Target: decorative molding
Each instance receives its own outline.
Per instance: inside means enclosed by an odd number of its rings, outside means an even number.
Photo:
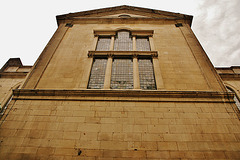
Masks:
[[[110,55],[115,56],[145,56],[158,57],[158,51],[89,51],[88,53],[88,57],[99,56],[106,56]]]
[[[94,31],[94,36],[115,36],[116,35],[116,31],[110,30],[94,30],[93,33]]]
[[[151,36],[149,37],[153,36],[154,31],[152,30],[133,30],[129,28],[117,28],[119,29],[111,30],[94,30],[94,36],[112,36],[116,35],[117,31],[122,30],[127,30],[131,32],[131,35],[136,36]]]

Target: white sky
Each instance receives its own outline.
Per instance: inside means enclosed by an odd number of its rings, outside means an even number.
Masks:
[[[240,14],[239,10],[240,2],[239,0],[162,0],[88,0],[84,1],[76,0],[43,0],[39,1],[27,0],[9,0],[0,2],[0,13],[1,17],[0,32],[0,69],[9,58],[13,58],[20,57],[24,65],[33,65],[36,60],[56,30],[57,28],[56,15],[66,14],[72,12],[76,12],[122,5],[128,5],[166,11],[192,15],[194,16],[193,21],[192,28],[198,39],[214,65],[215,66],[227,66],[240,65]]]

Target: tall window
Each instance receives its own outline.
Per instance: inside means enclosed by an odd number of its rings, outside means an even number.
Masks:
[[[136,40],[136,47],[137,51],[150,51],[150,46],[148,37],[137,37]]]
[[[140,36],[136,35],[136,31],[133,35],[131,32],[125,30],[121,30],[114,35],[110,36],[99,36],[96,47],[96,54],[97,53],[99,58],[95,58],[93,62],[92,68],[89,80],[88,88],[91,89],[134,89],[155,90],[156,88],[152,59],[150,58],[151,54],[150,49],[149,37],[145,36]],[[141,50],[143,53],[140,59],[136,57],[141,54]],[[108,55],[112,55],[106,59],[101,57],[106,57]],[[106,53],[102,52],[97,52],[97,51],[106,51]],[[123,52],[118,52],[122,50]]]
[[[99,36],[97,45],[96,50],[99,51],[106,51],[110,50],[110,47],[111,37],[100,37]]]
[[[133,64],[132,59],[114,59],[112,65],[111,85],[111,88],[114,89],[133,89]]]
[[[118,34],[117,35],[116,38],[114,42],[114,50],[117,51],[132,51],[133,49],[133,42],[131,37],[130,36],[130,32],[126,31],[120,31],[116,33]]]
[[[93,65],[92,68],[89,82],[88,87],[90,89],[99,89],[103,88],[105,75],[106,67],[107,63],[107,59],[94,59]]]
[[[155,80],[154,75],[153,67],[151,59],[140,59],[138,60],[139,74],[140,84],[140,88],[143,89],[155,90],[156,88]]]

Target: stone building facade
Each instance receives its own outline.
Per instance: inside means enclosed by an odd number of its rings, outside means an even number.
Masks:
[[[87,159],[104,159],[108,160],[123,159],[141,160],[146,159],[240,159],[240,127],[238,103],[234,104],[240,94],[239,67],[223,68],[215,69],[191,29],[192,16],[182,14],[129,6],[119,6],[57,16],[58,29],[53,36],[33,66],[22,66],[20,59],[10,59],[1,70],[0,75],[0,99],[2,104],[0,130],[0,157],[4,159]]]

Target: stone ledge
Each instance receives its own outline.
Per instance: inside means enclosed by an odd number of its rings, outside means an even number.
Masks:
[[[56,99],[60,100],[62,99],[67,100],[65,99],[72,100],[98,100],[121,101],[175,101],[179,101],[190,102],[188,101],[196,102],[200,101],[207,102],[235,102],[232,100],[234,94],[230,93],[219,92],[203,91],[161,91],[153,90],[155,91],[133,90],[95,90],[91,89],[81,90],[45,90],[47,89],[42,90],[38,89],[34,90],[28,89],[17,89],[12,91],[14,96],[13,99]]]
[[[0,77],[3,78],[25,78],[28,73],[29,72],[2,72],[1,74],[0,72]]]

